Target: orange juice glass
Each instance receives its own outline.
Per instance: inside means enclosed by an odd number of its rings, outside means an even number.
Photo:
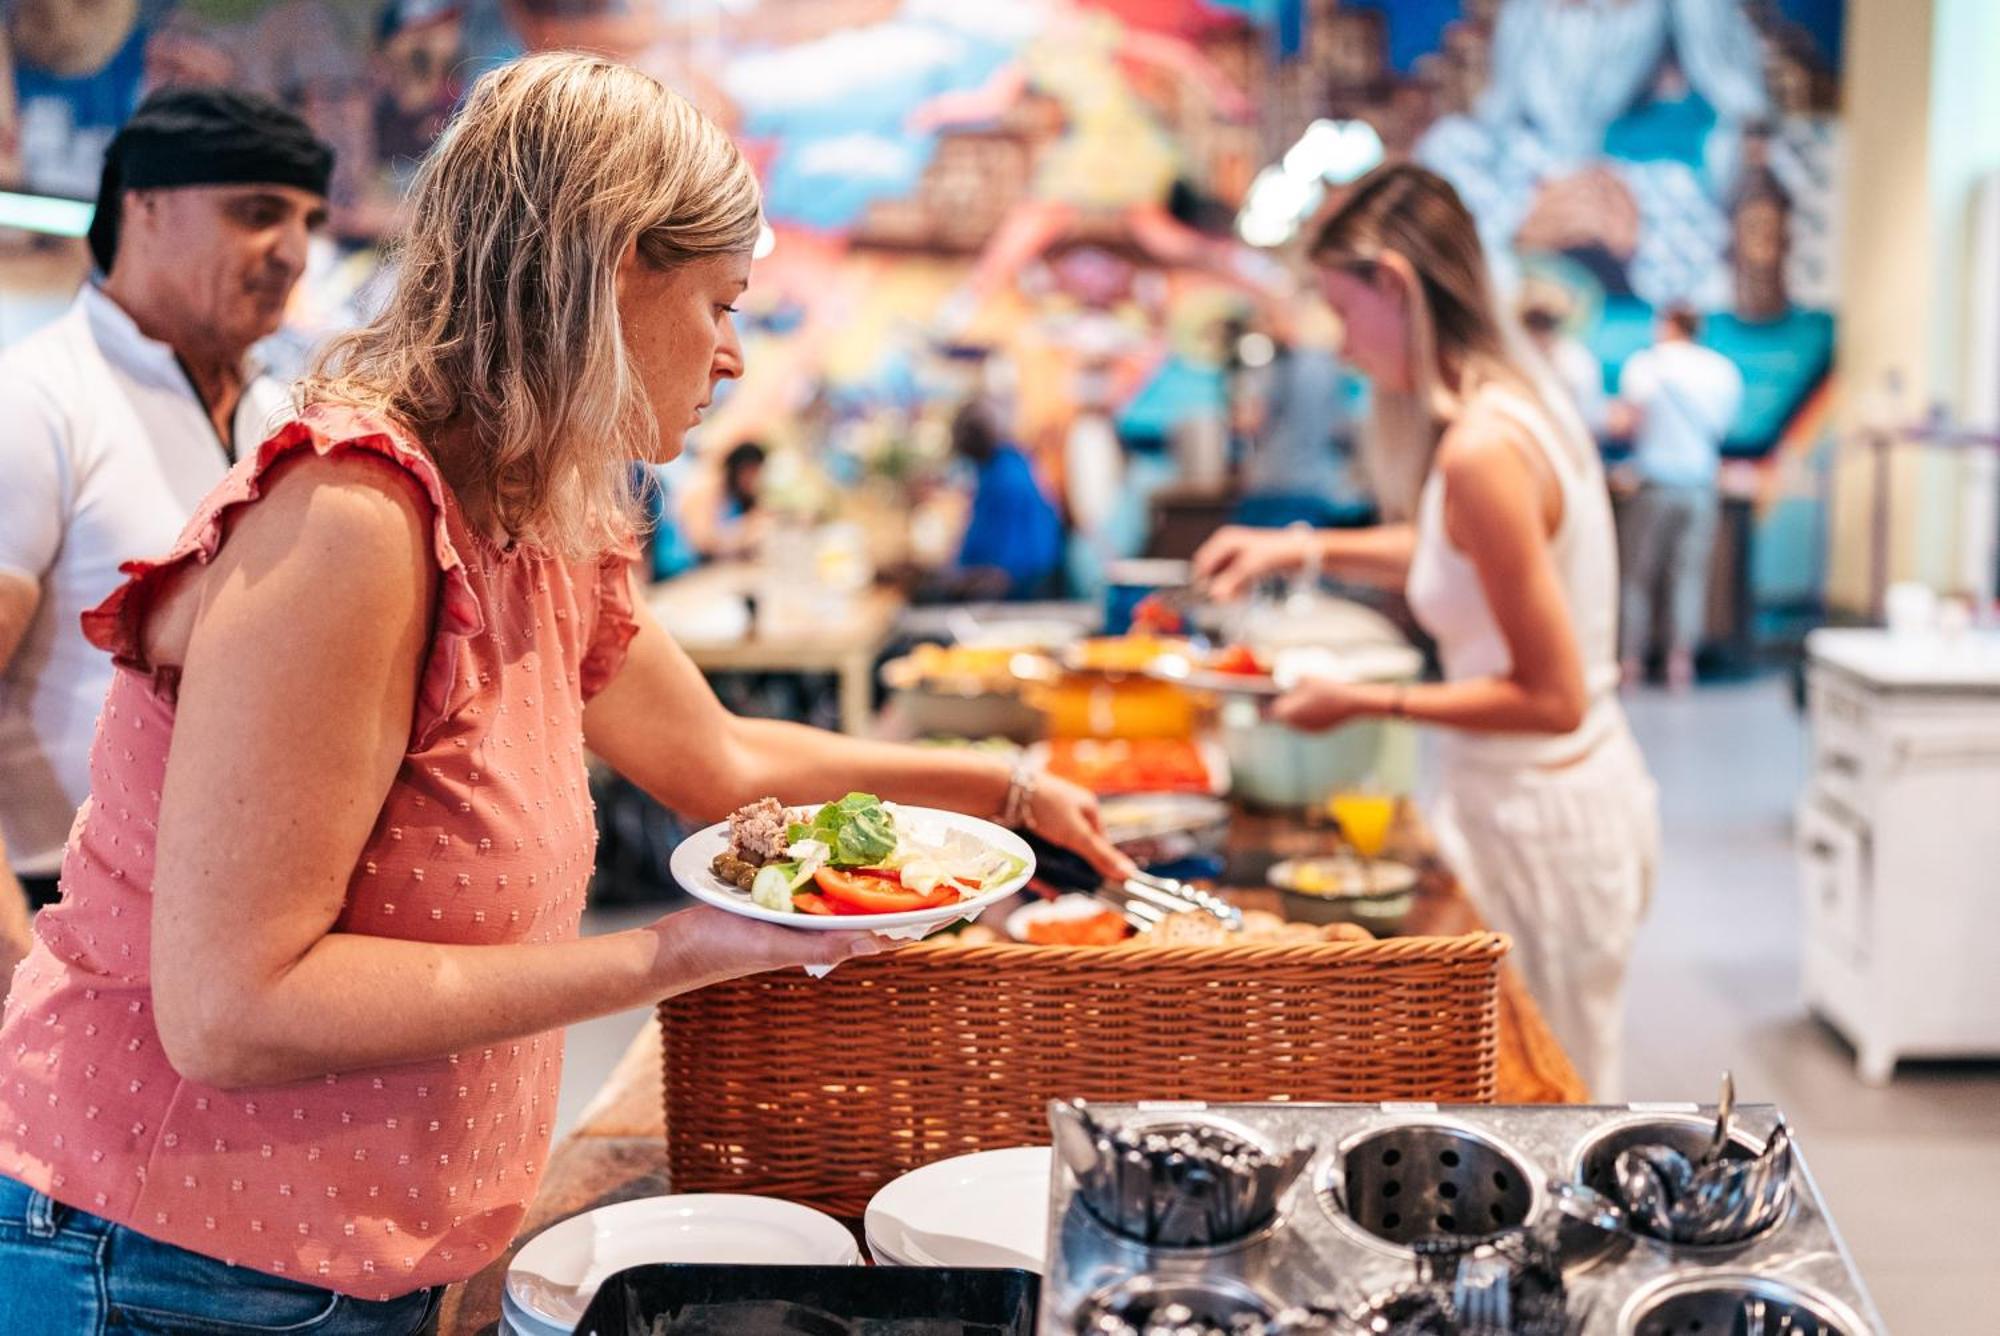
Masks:
[[[1336,794],[1328,800],[1327,809],[1357,853],[1365,858],[1376,858],[1382,853],[1396,814],[1397,798],[1390,794],[1356,791]]]

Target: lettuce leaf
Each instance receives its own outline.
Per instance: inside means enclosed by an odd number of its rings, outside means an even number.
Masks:
[[[833,866],[850,868],[876,866],[889,859],[897,850],[898,836],[893,817],[886,806],[874,795],[856,792],[821,807],[809,825],[794,823],[788,831],[788,840],[794,844],[805,838],[818,840],[832,851],[830,862]]]

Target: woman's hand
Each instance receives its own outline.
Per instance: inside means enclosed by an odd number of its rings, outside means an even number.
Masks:
[[[1119,882],[1137,873],[1136,865],[1106,838],[1097,797],[1076,783],[1045,773],[1039,778],[1026,812],[1026,824],[1033,833],[1082,855],[1099,873]]]
[[[744,916],[702,904],[663,916],[652,925],[663,941],[659,982],[663,994],[679,993],[716,982],[789,967],[832,966],[851,959],[878,954],[900,945],[867,931],[828,931],[788,927]]]
[[[1325,678],[1312,678],[1304,681],[1272,703],[1268,712],[1270,718],[1294,729],[1309,732],[1327,731],[1353,720],[1383,712],[1375,693],[1369,688]]]
[[[1303,566],[1314,538],[1310,533],[1226,525],[1205,542],[1193,557],[1192,576],[1197,584],[1205,585],[1211,598],[1226,602],[1242,596],[1262,580],[1273,575],[1288,573]]]

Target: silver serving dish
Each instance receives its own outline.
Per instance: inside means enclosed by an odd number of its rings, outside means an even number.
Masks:
[[[1106,832],[1110,839],[1142,866],[1161,865],[1198,857],[1219,857],[1224,851],[1232,814],[1228,804],[1217,798],[1187,794],[1143,794],[1106,797],[1101,803]]]
[[[1572,1330],[1590,1336],[1732,1335],[1754,1318],[1763,1332],[1815,1336],[1865,1336],[1885,1332],[1796,1145],[1790,1159],[1791,1190],[1784,1214],[1748,1239],[1722,1246],[1686,1246],[1585,1222],[1601,1197],[1566,1185],[1602,1186],[1620,1150],[1650,1142],[1699,1153],[1716,1127],[1716,1110],[1695,1105],[1563,1106],[1312,1105],[1173,1103],[1090,1106],[1101,1123],[1196,1123],[1213,1117],[1274,1147],[1317,1146],[1312,1161],[1278,1202],[1275,1217],[1243,1237],[1204,1247],[1151,1247],[1115,1231],[1079,1197],[1077,1177],[1060,1154],[1051,1181],[1050,1243],[1038,1330],[1045,1336],[1077,1336],[1108,1310],[1143,1312],[1149,1297],[1184,1295],[1183,1306],[1277,1313],[1316,1306],[1350,1312],[1409,1283],[1432,1245],[1524,1225],[1560,1228],[1562,1272]],[[1735,1109],[1726,1158],[1754,1158],[1783,1120],[1772,1105],[1743,1105]]]

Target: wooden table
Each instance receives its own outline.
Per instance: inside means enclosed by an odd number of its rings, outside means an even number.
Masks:
[[[666,1177],[662,1046],[658,1025],[646,1024],[570,1135],[554,1150],[540,1189],[517,1237],[517,1245],[565,1217],[603,1205],[672,1191]],[[1503,965],[1500,979],[1497,1093],[1501,1104],[1582,1103],[1589,1094],[1514,970]],[[1407,808],[1387,852],[1418,864],[1423,873],[1411,910],[1393,929],[1401,935],[1455,935],[1485,927],[1460,888],[1430,853],[1428,835]],[[1285,816],[1239,813],[1232,825],[1225,886],[1261,887],[1264,869],[1275,859],[1325,852],[1336,846],[1334,833]],[[514,1249],[446,1297],[441,1332],[486,1333],[496,1330],[503,1279]],[[1256,889],[1229,892],[1246,907],[1280,907],[1277,893]]]
[[[841,730],[853,735],[864,731],[872,715],[875,660],[906,603],[901,593],[876,585],[853,595],[837,613],[819,621],[772,627],[769,616],[754,622],[749,635],[711,642],[681,634],[675,628],[690,625],[700,609],[719,600],[755,598],[764,578],[758,566],[732,563],[712,565],[654,585],[648,595],[648,606],[703,672],[824,672],[838,678]]]

